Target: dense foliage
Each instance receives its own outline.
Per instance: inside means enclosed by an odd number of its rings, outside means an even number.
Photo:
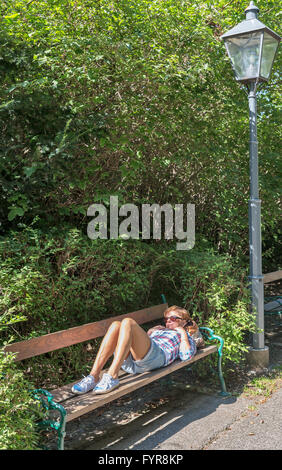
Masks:
[[[235,81],[220,35],[243,18],[246,1],[186,1],[164,0],[74,1],[70,0],[6,1],[2,2],[1,57],[0,67],[4,78],[0,87],[2,144],[1,219],[4,231],[22,221],[29,223],[36,215],[46,225],[68,222],[84,228],[86,208],[95,201],[108,201],[109,195],[117,194],[121,202],[195,203],[198,233],[210,240],[218,249],[235,255],[248,253],[247,201],[248,197],[248,113],[246,96]],[[278,159],[280,132],[278,113],[278,73],[280,62],[278,57],[275,63],[271,81],[259,94],[260,183],[263,206],[263,232],[266,260],[274,257],[277,243],[278,218],[273,210],[279,204]],[[280,8],[276,1],[258,1],[262,18],[269,26],[277,30]]]
[[[17,368],[12,354],[5,354],[0,349],[0,372],[1,376],[0,387],[0,415],[1,419],[0,436],[0,450],[26,450],[37,449],[39,444],[39,436],[36,427],[36,421],[42,416],[42,412],[39,408],[38,403],[32,397],[30,393],[30,383],[25,377],[22,371]]]
[[[246,94],[235,81],[220,35],[243,19],[247,1],[155,0],[2,0],[0,7],[1,18],[0,41],[0,125],[1,133],[0,156],[0,204],[1,234],[0,309],[3,340],[14,341],[70,327],[157,303],[163,291],[169,302],[187,306],[199,322],[214,327],[226,339],[226,358],[237,361],[245,349],[244,332],[253,328],[248,312],[245,288],[248,259],[248,206],[249,190],[248,107]],[[110,195],[117,195],[120,203],[196,204],[196,246],[190,252],[176,252],[175,242],[130,240],[91,240],[86,236],[88,206],[96,201],[108,206]],[[280,135],[278,80],[281,55],[277,55],[269,84],[261,86],[258,95],[258,124],[264,272],[279,269],[280,168],[278,163]],[[52,383],[74,376],[85,367],[87,348],[50,355],[54,370],[48,376]],[[278,32],[280,8],[276,1],[256,0],[263,22]],[[10,378],[15,372],[21,390],[24,380],[10,360],[3,373]],[[17,448],[13,430],[7,442],[0,436],[0,447]],[[35,378],[42,383],[42,370],[34,364]],[[31,432],[27,447],[34,441]]]
[[[233,266],[230,257],[223,255],[218,255],[211,249],[188,251],[186,255],[172,248],[168,250],[166,242],[155,246],[136,241],[91,240],[77,230],[71,229],[62,232],[54,229],[47,233],[29,227],[20,233],[14,233],[14,237],[1,242],[0,247],[3,260],[0,278],[3,294],[0,298],[0,309],[2,322],[9,323],[15,318],[18,324],[13,326],[14,340],[60,330],[80,324],[86,323],[110,316],[140,309],[145,305],[161,302],[160,294],[165,293],[169,304],[176,302],[187,307],[200,324],[206,324],[211,317],[221,319],[221,312],[228,316],[230,307],[234,308],[238,302],[243,301],[245,296],[244,286],[246,274],[244,270]],[[234,322],[234,327],[238,328],[239,323]],[[19,321],[26,317],[25,323]]]

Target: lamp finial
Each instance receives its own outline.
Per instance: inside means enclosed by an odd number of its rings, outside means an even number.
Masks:
[[[249,6],[246,8],[245,12],[246,16],[246,20],[258,18],[259,8],[255,6],[254,1],[251,1]]]

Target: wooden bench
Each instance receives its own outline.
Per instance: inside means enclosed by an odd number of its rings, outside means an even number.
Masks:
[[[190,365],[211,354],[218,352],[218,370],[221,387],[221,395],[225,396],[229,395],[226,390],[221,368],[223,339],[215,335],[211,329],[202,327],[200,329],[206,340],[219,340],[219,348],[215,345],[209,345],[202,349],[198,350],[196,355],[190,361],[183,361],[177,360],[165,367],[145,373],[133,375],[120,371],[119,377],[120,381],[120,386],[108,394],[102,395],[96,395],[90,392],[83,395],[76,395],[72,393],[71,388],[80,378],[72,383],[55,390],[51,393],[43,389],[35,389],[32,393],[35,398],[40,400],[44,407],[48,412],[49,418],[41,422],[41,426],[54,428],[58,434],[58,449],[63,450],[66,423],[78,417],[142,387],[183,367]],[[5,351],[17,353],[15,360],[19,361],[49,352],[104,336],[111,323],[116,320],[120,320],[131,316],[139,325],[163,318],[163,314],[167,307],[167,302],[152,307],[80,326],[15,343],[6,346]],[[59,420],[50,419],[54,413],[51,409],[59,413]]]
[[[264,284],[271,283],[282,279],[282,270],[278,270],[280,271],[277,271],[269,273],[263,275],[263,280]]]

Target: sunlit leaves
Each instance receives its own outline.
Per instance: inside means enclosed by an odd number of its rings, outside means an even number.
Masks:
[[[247,253],[248,244],[246,208],[248,193],[248,113],[246,96],[235,81],[220,35],[244,17],[245,2],[161,0],[77,0],[39,0],[32,2],[19,0],[2,2],[2,42],[0,66],[5,78],[0,88],[2,124],[4,173],[3,187],[5,201],[14,192],[25,193],[29,203],[24,217],[32,217],[39,212],[43,218],[48,204],[48,214],[56,219],[58,212],[72,215],[72,208],[87,206],[101,192],[117,191],[129,201],[153,198],[165,202],[192,202],[196,204],[197,230],[212,240],[219,249]],[[264,221],[268,220],[273,201],[277,201],[277,184],[273,185],[270,178],[278,174],[277,151],[279,139],[278,56],[274,66],[272,78],[258,99],[260,154],[260,171]],[[277,31],[278,6],[274,1],[257,1],[262,20]],[[8,205],[3,207],[2,219],[7,220]],[[13,222],[23,218],[14,211]],[[81,222],[75,213],[75,223]],[[17,167],[17,179],[13,176]]]

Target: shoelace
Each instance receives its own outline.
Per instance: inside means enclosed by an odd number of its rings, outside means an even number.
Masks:
[[[112,377],[110,375],[106,374],[104,374],[101,380],[100,385],[106,386],[110,384]]]
[[[83,376],[83,377],[79,383],[79,385],[87,384],[91,382],[92,384],[92,380],[91,376]]]

